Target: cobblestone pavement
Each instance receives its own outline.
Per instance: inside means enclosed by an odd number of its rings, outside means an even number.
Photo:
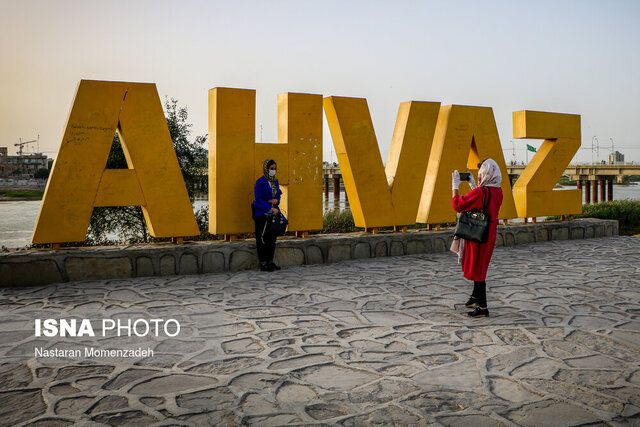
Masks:
[[[85,282],[33,288],[0,290],[0,424],[5,425],[183,425],[313,425],[570,425],[640,425],[640,239],[631,236],[545,243],[496,249],[488,278],[491,318],[467,319],[464,305],[471,286],[462,277],[454,254],[430,254],[288,268],[274,273],[257,272]],[[177,337],[120,337],[96,333],[96,337],[34,337],[34,318],[177,319],[182,327]],[[35,349],[93,348],[152,347],[154,356],[133,358],[35,357]]]

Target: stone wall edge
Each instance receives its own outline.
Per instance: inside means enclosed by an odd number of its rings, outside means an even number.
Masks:
[[[24,274],[26,263],[40,264],[49,263],[55,265],[63,282],[70,281],[66,262],[73,257],[76,270],[85,258],[87,263],[97,258],[129,258],[131,265],[130,277],[138,277],[138,258],[147,258],[151,260],[154,276],[162,275],[161,259],[167,255],[175,260],[174,275],[184,267],[189,274],[205,274],[204,257],[207,253],[222,253],[222,266],[207,265],[208,269],[218,272],[239,271],[256,266],[255,242],[249,240],[240,242],[189,242],[183,245],[166,244],[150,246],[135,245],[123,247],[67,248],[57,250],[27,250],[0,253],[0,287],[40,286],[58,282],[47,282],[46,277],[41,280],[26,279],[20,280],[19,274]],[[329,263],[332,259],[337,262],[348,259],[362,259],[367,251],[363,249],[369,246],[368,257],[407,255],[409,246],[412,253],[432,253],[448,251],[453,234],[453,229],[435,231],[410,231],[406,233],[387,233],[371,234],[361,233],[317,235],[304,239],[281,239],[277,247],[302,249],[304,264],[309,262],[308,248],[320,248],[323,263]],[[616,236],[619,232],[618,220],[576,219],[571,221],[542,222],[534,224],[512,224],[499,226],[497,246],[512,246],[546,241]],[[103,280],[110,275],[102,270],[98,277],[84,276],[83,280]],[[186,267],[181,265],[181,259],[190,260],[194,258],[183,258],[184,254],[195,258],[195,264],[185,262]],[[379,243],[385,243],[386,251],[377,254],[376,248]],[[234,253],[238,256],[242,255],[245,259],[231,261]],[[122,278],[122,271],[114,272],[113,278]],[[342,254],[330,249],[338,247],[344,248]],[[251,259],[248,253],[254,254],[255,260]],[[52,274],[47,277],[56,277]]]

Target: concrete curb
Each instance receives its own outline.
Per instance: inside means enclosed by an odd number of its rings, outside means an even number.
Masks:
[[[57,250],[35,250],[0,253],[0,287],[32,286],[71,281],[127,278],[136,277],[232,272],[258,268],[255,241],[230,242],[189,242],[183,245],[161,244],[118,247],[68,248]],[[359,233],[320,235],[305,239],[282,239],[278,240],[275,261],[282,266],[339,262],[344,260],[441,252],[448,251],[453,237],[453,229],[437,231],[410,231],[406,233],[387,233],[373,234]],[[618,222],[614,220],[579,219],[571,221],[546,222],[534,224],[515,224],[498,227],[496,246],[510,246],[552,240],[571,240],[618,235]]]

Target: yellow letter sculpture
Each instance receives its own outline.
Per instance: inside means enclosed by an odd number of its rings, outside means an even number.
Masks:
[[[84,240],[94,206],[141,206],[150,234],[155,237],[179,237],[199,234],[198,228],[170,136],[155,84],[81,80],[78,86],[61,144],[44,195],[32,239],[33,243],[58,243]],[[117,129],[129,169],[105,169],[113,138]]]
[[[414,224],[434,133],[440,102],[405,102],[400,105],[386,167],[383,166],[366,98],[328,97],[323,100],[325,112],[339,162],[355,225],[359,227],[377,227]]]
[[[409,225],[417,221],[431,224],[455,221],[450,189],[451,171],[469,169],[477,176],[477,163],[484,158],[493,158],[501,167],[504,200],[499,215],[501,219],[581,213],[581,190],[553,191],[553,187],[580,145],[580,115],[525,111],[513,112],[514,138],[545,139],[542,145],[512,190],[493,114],[492,108],[454,105],[441,107],[437,102],[405,102],[400,105],[386,167],[383,166],[366,99],[287,93],[278,96],[278,142],[273,144],[255,144],[255,90],[216,88],[209,91],[209,189],[210,233],[230,235],[254,231],[251,208],[255,180],[262,175],[262,160],[272,157],[278,164],[278,177],[283,193],[281,207],[290,220],[289,231],[321,230],[323,221],[322,115],[323,103],[356,226],[368,228]],[[56,243],[84,241],[94,206],[141,206],[150,234],[155,237],[178,237],[200,234],[198,229],[156,89],[154,84],[81,80],[78,86],[60,147],[46,189],[32,238],[33,243]],[[117,130],[129,169],[105,169],[115,131]],[[462,195],[470,189],[463,186]]]
[[[532,217],[562,214],[577,214],[582,212],[582,199],[581,190],[552,190],[563,172],[581,145],[581,130],[580,115],[530,111],[525,110],[513,113],[514,138],[544,139],[543,143],[514,185],[513,192],[519,217]]]
[[[468,169],[473,172],[477,182],[477,164],[481,159],[493,158],[499,166],[503,177],[501,187],[503,191],[503,203],[498,217],[503,219],[516,218],[516,212],[505,162],[492,110],[490,107],[482,107],[451,105],[441,107],[423,187],[417,221],[427,223],[455,222],[456,216],[451,204],[451,175],[454,170],[464,171]],[[469,187],[459,189],[461,195],[469,191]]]
[[[210,214],[209,229],[212,234],[237,234],[255,231],[251,215],[251,204],[254,198],[254,186],[256,179],[262,176],[262,161],[269,157],[277,162],[278,168],[277,176],[283,192],[281,207],[289,220],[288,231],[304,231],[321,229],[323,224],[322,193],[323,172],[322,165],[322,95],[287,93],[278,95],[278,143],[272,144],[255,143],[255,90],[224,88],[214,88],[209,91],[209,210]]]

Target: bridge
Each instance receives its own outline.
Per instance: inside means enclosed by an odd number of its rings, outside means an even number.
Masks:
[[[577,188],[581,190],[584,189],[586,203],[592,202],[596,203],[607,200],[609,201],[613,200],[613,185],[614,179],[618,182],[622,182],[623,176],[640,176],[640,165],[631,163],[620,163],[616,164],[581,164],[569,165],[562,174],[577,182]],[[324,191],[325,199],[329,199],[329,192],[330,182],[332,181],[334,199],[339,199],[340,190],[341,172],[339,166],[330,166],[326,165],[323,167],[324,173]],[[526,165],[507,165],[507,170],[512,182],[523,173]]]
[[[340,198],[341,182],[342,176],[339,165],[338,167],[335,163],[333,164],[337,166],[329,166],[325,164],[323,167],[324,185],[324,197],[327,201],[329,197],[329,186],[331,180],[333,190],[334,200],[339,200]],[[347,196],[345,190],[345,198]]]
[[[569,165],[562,174],[567,176],[572,180],[577,181],[577,189],[584,189],[585,195],[584,199],[587,203],[591,202],[596,203],[600,201],[609,201],[613,200],[613,185],[614,179],[618,182],[622,182],[624,176],[640,176],[640,165],[631,163],[619,163],[615,164],[581,164]],[[507,170],[509,175],[512,179],[522,174],[527,165],[507,165]],[[597,191],[600,186],[600,192]]]
[[[618,182],[622,182],[622,176],[636,176],[640,175],[640,165],[631,163],[623,164],[585,164],[569,165],[565,170],[563,175],[569,176],[571,180],[579,181],[582,180],[596,180],[605,179],[609,180],[615,177]],[[507,165],[508,175],[521,175],[526,165]]]

